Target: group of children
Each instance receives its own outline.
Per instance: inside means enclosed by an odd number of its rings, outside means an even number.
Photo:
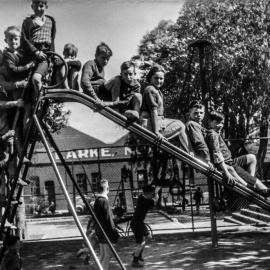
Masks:
[[[199,158],[223,172],[230,183],[237,182],[242,185],[247,186],[255,190],[260,194],[266,197],[270,196],[270,191],[260,180],[255,177],[256,158],[250,154],[233,159],[231,154],[221,135],[224,119],[223,115],[217,112],[208,113],[208,126],[204,127],[202,123],[205,113],[205,107],[200,101],[196,101],[191,104],[189,121],[185,124],[179,120],[164,117],[164,103],[161,89],[164,83],[165,71],[160,65],[155,65],[151,68],[146,77],[147,85],[142,91],[140,82],[136,78],[136,66],[133,61],[124,61],[120,68],[120,74],[107,81],[105,79],[104,69],[112,55],[112,51],[107,44],[102,42],[97,46],[94,60],[90,60],[85,63],[82,69],[80,86],[85,94],[96,100],[99,104],[113,108],[126,117],[130,121],[137,121],[157,135],[157,137],[169,140],[177,138],[180,147],[190,154]],[[7,109],[24,107],[23,128],[27,125],[32,108],[42,88],[42,80],[48,71],[49,65],[47,58],[47,53],[54,50],[54,44],[56,32],[56,24],[54,18],[45,14],[48,7],[47,0],[31,0],[31,7],[34,13],[23,21],[21,32],[16,26],[9,26],[5,32],[5,39],[7,47],[2,54],[0,73],[0,169],[2,174],[13,145],[14,130],[12,130],[12,120],[15,112]],[[154,205],[155,189],[150,186],[146,186],[138,201],[131,225],[138,246],[133,254],[132,267],[143,267],[143,259],[142,255],[145,244],[145,239],[150,235],[143,221],[147,213]],[[107,197],[109,190],[107,181],[100,181],[100,195],[97,199],[94,206],[95,213],[108,237],[115,243],[118,239]],[[68,67],[68,77],[63,83],[63,88],[79,90],[78,73],[81,68],[81,62],[76,59],[78,50],[75,45],[69,43],[64,46],[63,55]],[[102,232],[96,227],[96,232],[100,245],[100,259],[103,269],[108,269],[110,256],[109,248]],[[65,75],[65,68],[62,62],[55,63],[55,79],[61,81]]]

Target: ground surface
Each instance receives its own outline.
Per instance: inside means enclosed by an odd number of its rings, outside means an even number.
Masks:
[[[213,269],[217,270],[222,269],[248,269],[265,270],[269,269],[270,259],[269,253],[270,249],[269,239],[270,233],[242,233],[240,234],[228,234],[219,238],[219,248],[211,248],[211,238],[208,236],[188,235],[188,237],[182,234],[172,235],[163,235],[154,237],[154,239],[148,246],[145,251],[145,265],[144,269],[151,270],[157,269],[162,270],[168,269],[173,270],[188,270]],[[65,269],[97,269],[93,262],[89,265],[84,265],[83,260],[76,257],[76,250],[80,247],[81,241],[77,239],[75,240],[70,240],[42,242],[30,242],[24,243],[22,248],[23,270],[30,270],[37,269],[41,270],[50,269],[60,270]],[[125,238],[120,241],[115,248],[127,269],[132,269],[130,265],[132,250],[134,246],[134,242],[132,238]],[[110,269],[120,269],[115,260],[113,260]]]

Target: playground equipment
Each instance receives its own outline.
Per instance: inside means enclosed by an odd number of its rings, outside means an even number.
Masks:
[[[97,101],[82,93],[71,89],[57,89],[61,82],[56,86],[44,86],[36,103],[28,128],[25,138],[22,154],[18,164],[5,211],[1,223],[1,232],[3,234],[4,226],[7,219],[11,223],[14,219],[16,211],[18,205],[11,205],[12,198],[16,197],[16,201],[19,201],[21,196],[23,187],[19,186],[18,190],[16,189],[20,171],[24,180],[28,171],[29,165],[23,165],[23,157],[25,156],[31,160],[37,138],[40,137],[43,143],[57,178],[63,191],[71,213],[80,232],[98,268],[103,269],[90,242],[89,241],[79,220],[75,209],[70,198],[51,151],[50,145],[56,152],[60,160],[78,193],[81,197],[88,211],[94,218],[96,223],[102,228],[95,215],[91,207],[79,187],[64,159],[58,147],[43,120],[45,112],[48,108],[50,102],[78,102],[88,107],[130,131],[140,136],[150,143],[156,146],[204,174],[208,177],[208,182],[213,180],[233,190],[241,196],[267,210],[270,211],[270,202],[250,189],[237,183],[233,186],[229,185],[220,172],[210,167],[202,161],[188,154],[165,139],[161,139],[155,134],[136,123],[128,121],[126,117],[122,115],[110,108],[100,105]],[[103,230],[106,239],[121,269],[126,269],[111,243]],[[215,225],[212,225],[213,232]],[[10,229],[6,232],[10,234]]]

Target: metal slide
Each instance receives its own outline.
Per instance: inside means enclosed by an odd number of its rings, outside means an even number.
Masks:
[[[158,140],[156,135],[150,131],[144,128],[138,124],[129,122],[125,117],[114,110],[108,107],[104,107],[100,105],[92,98],[78,91],[73,90],[56,89],[52,90],[46,90],[44,95],[41,99],[45,100],[48,99],[52,99],[58,102],[77,102],[81,103],[94,110],[98,112],[107,118],[132,132],[140,136],[149,142],[157,146],[175,157],[180,160],[188,164],[202,173],[221,184],[231,189],[251,202],[256,204],[268,211],[270,211],[270,201],[266,199],[250,189],[236,183],[233,187],[227,184],[221,173],[216,170],[212,170],[207,164],[200,160],[196,158],[191,156],[187,153],[166,140]]]

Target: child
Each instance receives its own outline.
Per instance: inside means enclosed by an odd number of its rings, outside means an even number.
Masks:
[[[100,193],[97,197],[94,204],[94,211],[97,218],[104,231],[109,239],[112,243],[116,243],[118,241],[119,235],[117,231],[113,220],[113,216],[111,208],[109,204],[108,198],[109,188],[108,181],[104,179],[100,181],[99,188]],[[109,264],[111,255],[111,251],[109,246],[105,238],[103,233],[100,228],[96,224],[95,229],[100,245],[100,262],[104,270],[109,270]]]
[[[212,166],[211,162],[210,161],[210,155],[208,147],[205,141],[205,139],[206,129],[202,126],[202,122],[204,118],[205,114],[205,107],[200,100],[195,100],[191,102],[189,112],[189,119],[187,123],[186,124],[186,128],[187,132],[193,151],[191,154],[196,156],[197,158],[201,159],[205,162]]]
[[[20,255],[20,240],[18,236],[8,235],[4,241],[4,245],[6,248],[7,249],[4,254],[4,257],[3,257],[0,269],[3,270],[21,270],[22,268],[22,263]]]
[[[22,26],[22,33],[21,44],[22,48],[25,52],[29,59],[37,61],[37,66],[32,77],[32,81],[34,86],[35,94],[35,98],[37,98],[42,87],[42,77],[47,73],[48,69],[48,62],[46,59],[46,52],[50,51],[54,51],[54,43],[56,31],[56,24],[54,18],[45,14],[48,7],[47,0],[32,0],[31,7],[34,13],[34,14],[24,20]]]
[[[86,233],[86,234],[93,248],[95,248],[97,245],[98,247],[98,239],[95,230],[95,226],[96,226],[94,218],[90,214],[89,219],[87,224]],[[80,248],[77,252],[77,256],[79,257],[84,254],[86,254],[86,256],[84,260],[85,264],[88,264],[89,259],[90,259],[88,246],[87,248],[83,242],[82,248]],[[90,205],[92,208],[95,202],[91,202]]]
[[[8,81],[14,81],[12,82],[23,80],[27,80],[30,71],[35,65],[33,61],[26,64],[24,55],[20,47],[20,43],[21,33],[18,27],[14,26],[10,26],[4,31],[5,39],[6,44],[7,43],[8,47],[4,50],[3,55],[3,65],[7,68],[8,74]],[[13,99],[17,99],[21,97],[21,91],[13,91]]]
[[[98,101],[101,101],[102,98],[99,94],[99,88],[105,83],[104,72],[104,68],[107,64],[109,60],[112,55],[112,51],[109,47],[108,45],[103,42],[102,42],[97,46],[95,54],[95,58],[94,60],[90,60],[85,63],[82,70],[81,81],[81,86],[83,90],[83,92]]]
[[[164,115],[164,104],[163,95],[161,91],[164,84],[165,75],[165,71],[162,66],[158,65],[154,65],[147,74],[146,79],[148,84],[143,93],[143,99],[140,118],[142,125],[150,130],[157,135],[161,139],[165,138],[169,140],[176,138],[183,150],[189,152],[189,144],[186,132],[184,123],[180,120],[167,118]]]
[[[270,196],[270,189],[265,186],[260,180],[250,174],[241,167],[247,165],[248,165],[248,155],[244,155],[237,158],[233,159],[230,151],[222,138],[221,133],[224,123],[224,119],[223,115],[217,112],[211,112],[208,116],[208,123],[210,128],[206,135],[206,140],[214,163],[218,169],[222,170],[227,177],[236,179],[238,182],[245,186],[248,184],[253,188],[255,188],[258,193],[266,197]]]
[[[146,241],[150,239],[152,237],[151,236],[147,228],[144,223],[144,221],[149,210],[153,208],[158,198],[155,192],[155,188],[150,185],[146,185],[143,189],[143,194],[140,195],[138,199],[136,208],[131,221],[130,226],[134,234],[137,245],[137,246],[133,254],[132,268],[133,267],[143,267],[143,263],[144,261],[142,257],[143,251],[146,244]]]
[[[78,73],[81,69],[81,65],[82,65],[80,61],[76,59],[77,57],[78,52],[78,48],[74,45],[70,43],[69,43],[64,46],[64,48],[63,53],[65,61],[67,62],[68,70],[67,78],[65,82],[65,88],[71,88],[69,89],[79,90],[78,75],[79,77]],[[61,72],[63,75],[63,67],[61,68],[62,72]]]
[[[136,68],[134,63],[130,61],[126,61],[120,67],[121,71],[120,75],[116,76],[104,84],[105,91],[108,92],[111,97],[111,102],[113,100],[112,107],[116,108],[119,112],[126,116],[129,120],[134,121],[138,120],[141,106],[142,102],[142,95],[140,94],[141,88],[140,84],[135,78],[136,73],[134,68]]]
[[[195,192],[193,197],[195,201],[197,215],[199,215],[200,211],[200,206],[202,202],[203,198],[203,193],[200,188],[201,187],[197,187],[196,191]]]
[[[26,64],[24,55],[20,47],[20,43],[21,33],[17,26],[10,26],[4,31],[5,37],[5,41],[9,47],[4,50],[3,55],[3,64],[7,69],[7,80],[10,81],[15,82],[19,81],[24,80],[28,81],[30,71],[35,65],[33,61]],[[23,97],[23,93],[21,89],[15,89],[12,93],[12,100],[16,100],[22,98],[26,101],[28,101],[24,103],[24,112],[22,120],[22,124],[19,129],[18,133],[22,133],[23,128],[25,128],[31,113],[31,107],[29,99],[25,93]],[[20,146],[17,147],[21,148]],[[21,141],[22,144],[22,138]]]

